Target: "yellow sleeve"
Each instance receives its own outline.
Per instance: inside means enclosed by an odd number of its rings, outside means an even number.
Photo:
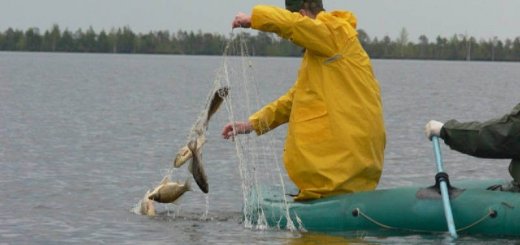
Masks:
[[[313,19],[301,15],[301,14],[288,11],[284,9],[272,6],[258,5],[253,8],[251,19],[251,27],[260,31],[271,32],[275,33],[283,38],[287,39],[296,44],[309,50],[311,50],[326,56],[332,56],[337,48],[332,34],[327,25],[318,19]]]
[[[249,117],[249,121],[257,134],[257,135],[261,135],[275,128],[280,125],[288,122],[290,115],[291,111],[294,92],[294,85],[287,93],[276,100],[265,106],[261,109]]]

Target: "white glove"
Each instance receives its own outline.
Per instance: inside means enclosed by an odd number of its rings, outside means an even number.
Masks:
[[[440,131],[444,124],[438,121],[432,120],[425,125],[425,133],[426,137],[430,140],[432,140],[432,137],[435,136],[440,137]]]

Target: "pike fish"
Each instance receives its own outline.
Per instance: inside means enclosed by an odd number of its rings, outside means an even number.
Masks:
[[[150,216],[155,216],[156,214],[155,208],[153,202],[153,201],[148,198],[151,193],[150,190],[148,190],[143,198],[140,202],[140,214]]]
[[[207,193],[209,192],[209,186],[207,181],[207,177],[204,170],[201,159],[200,151],[197,151],[197,141],[194,140],[189,143],[188,142],[188,147],[192,154],[192,161],[189,167],[189,169],[193,176],[195,180],[195,181],[201,190],[202,192]]]
[[[197,151],[201,151],[202,146],[205,142],[204,132],[207,128],[209,121],[219,108],[223,102],[225,97],[228,95],[229,89],[228,87],[222,87],[215,91],[212,96],[210,100],[209,105],[205,114],[204,120],[201,125],[200,120],[197,124],[198,127],[194,130],[197,136]],[[178,151],[172,165],[176,168],[180,167],[186,162],[193,157],[192,150],[191,152],[189,148],[186,144]]]
[[[186,192],[191,190],[190,184],[188,180],[185,181],[184,184],[178,184],[180,183],[170,181],[169,177],[165,176],[159,185],[148,195],[148,199],[161,203],[170,203],[174,202],[181,196]]]

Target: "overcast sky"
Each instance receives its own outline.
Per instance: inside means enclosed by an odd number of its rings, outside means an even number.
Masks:
[[[231,30],[231,20],[238,11],[249,13],[252,7],[257,4],[284,6],[284,0],[107,0],[0,0],[0,32],[10,27],[25,30],[30,27],[38,27],[41,31],[50,29],[53,24],[58,24],[61,28],[75,31],[79,28],[86,29],[91,26],[97,31],[104,30],[108,31],[113,27],[129,26],[134,32],[143,33],[151,31],[166,30],[173,32],[181,30],[228,34]],[[439,35],[446,37],[466,33],[479,39],[488,39],[496,36],[500,39],[520,37],[520,0],[323,0],[326,10],[340,9],[353,11],[358,18],[358,28],[364,29],[371,37],[381,37],[388,35],[393,38],[397,37],[402,27],[407,29],[411,41],[417,41],[418,36],[423,34],[432,40]]]

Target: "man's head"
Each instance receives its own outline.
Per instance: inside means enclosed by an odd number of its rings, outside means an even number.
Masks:
[[[292,12],[300,12],[302,9],[310,12],[314,15],[316,15],[320,12],[324,10],[322,0],[285,0],[286,9]]]

